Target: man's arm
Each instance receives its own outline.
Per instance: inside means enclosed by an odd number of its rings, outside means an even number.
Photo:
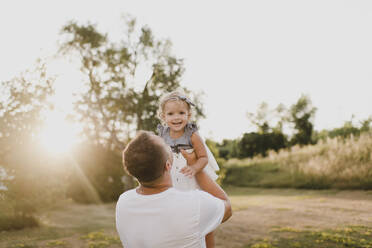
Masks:
[[[232,216],[232,211],[231,204],[227,195],[221,187],[207,175],[204,171],[201,171],[195,175],[195,177],[199,185],[202,190],[207,192],[215,197],[220,199],[224,201],[225,207],[225,211],[224,216],[222,220],[222,222],[224,222]],[[188,153],[183,150],[181,150],[182,155],[184,156],[187,161],[188,165],[193,164],[197,161],[195,153],[191,153],[191,154]]]

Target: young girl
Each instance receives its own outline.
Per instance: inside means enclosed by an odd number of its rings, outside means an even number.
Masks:
[[[178,91],[174,91],[161,98],[159,109],[159,116],[163,124],[158,126],[158,133],[172,149],[173,155],[173,163],[171,171],[172,182],[174,187],[181,190],[186,190],[199,189],[199,187],[194,176],[197,172],[203,170],[215,181],[218,177],[215,172],[219,169],[217,163],[212,154],[198,133],[196,125],[190,122],[192,114],[192,108],[194,105],[187,97]],[[181,153],[181,149],[187,152],[195,152],[198,161],[195,164],[187,166],[187,162]],[[206,237],[206,243],[208,248],[214,247],[214,240],[213,233],[209,233]]]

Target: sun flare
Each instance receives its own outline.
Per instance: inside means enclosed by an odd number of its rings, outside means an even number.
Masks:
[[[55,154],[61,154],[69,152],[73,146],[77,143],[78,139],[78,131],[77,127],[70,122],[66,120],[64,114],[59,112],[54,111],[47,113],[45,122],[44,126],[39,135],[40,141],[41,144],[46,151]]]

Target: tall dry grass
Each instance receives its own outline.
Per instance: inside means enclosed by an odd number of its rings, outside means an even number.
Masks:
[[[226,164],[227,169],[230,165],[239,166],[247,166],[256,165],[275,164],[283,171],[290,172],[292,181],[290,185],[295,187],[312,188],[325,188],[372,189],[372,133],[363,133],[358,137],[351,137],[347,139],[337,138],[329,139],[322,141],[315,145],[301,146],[294,146],[289,149],[284,149],[277,152],[273,151],[269,152],[267,158],[255,157],[251,159],[237,160],[229,160]]]

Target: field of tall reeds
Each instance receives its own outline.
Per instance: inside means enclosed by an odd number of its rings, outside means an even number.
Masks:
[[[226,170],[225,184],[230,184],[240,186],[281,187],[310,188],[317,189],[329,188],[350,189],[372,189],[372,132],[367,133],[363,133],[358,137],[328,139],[324,141],[320,141],[315,145],[301,146],[294,146],[288,149],[284,149],[277,152],[270,151],[267,157],[256,157],[242,160],[232,159],[225,163]]]

